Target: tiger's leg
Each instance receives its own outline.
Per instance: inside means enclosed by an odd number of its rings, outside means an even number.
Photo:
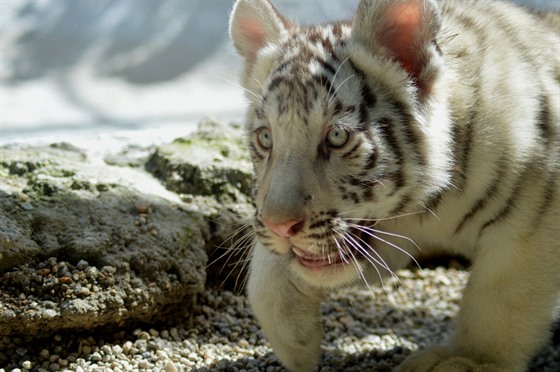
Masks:
[[[457,321],[457,328],[450,348],[435,347],[420,352],[410,357],[400,367],[400,371],[524,371],[530,359],[547,340],[549,328],[554,318],[560,292],[560,257],[558,243],[538,236],[546,236],[550,239],[551,234],[533,234],[524,239],[508,240],[503,230],[481,236],[480,251],[473,266],[470,279],[464,293],[460,312]]]
[[[248,284],[248,293],[250,305],[275,353],[285,367],[293,371],[313,371],[317,366],[320,355],[320,346],[323,335],[320,310],[320,303],[323,297],[320,292],[306,285],[291,275],[285,258],[269,252],[266,248],[257,243],[253,253]]]

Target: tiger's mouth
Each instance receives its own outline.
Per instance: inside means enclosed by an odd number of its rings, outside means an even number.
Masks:
[[[306,251],[302,249],[296,247],[292,247],[292,250],[295,254],[299,264],[311,270],[315,270],[332,267],[348,263],[348,261],[343,258],[341,252],[336,251],[329,254],[319,254]]]
[[[338,248],[328,252],[320,253],[312,252],[292,245],[292,250],[300,265],[311,270],[316,270],[332,268],[357,262],[367,258],[368,254],[367,252],[372,249],[372,245],[365,232],[359,230],[353,232],[353,238],[349,241],[353,244],[340,243],[335,244]]]

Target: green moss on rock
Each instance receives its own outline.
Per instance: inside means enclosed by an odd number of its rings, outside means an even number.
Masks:
[[[251,191],[252,167],[250,159],[245,147],[242,132],[239,128],[224,125],[206,118],[199,126],[199,130],[188,137],[175,139],[172,143],[159,146],[148,162],[147,169],[155,175],[163,180],[168,189],[181,194],[212,196],[225,203],[249,202]]]

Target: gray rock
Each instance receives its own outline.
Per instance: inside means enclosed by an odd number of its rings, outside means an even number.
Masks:
[[[133,162],[119,161],[118,157],[90,158],[81,150],[65,143],[47,147],[2,147],[0,164],[0,335],[44,336],[64,329],[91,329],[103,326],[117,327],[136,322],[148,322],[162,319],[167,313],[178,310],[188,313],[206,281],[207,255],[221,250],[216,250],[253,212],[249,195],[251,172],[250,161],[242,149],[241,132],[207,120],[201,124],[201,130],[193,136],[159,147],[149,160],[147,167],[152,173],[162,178],[167,188],[157,179]]]
[[[162,180],[169,190],[178,193],[181,198],[194,209],[201,212],[209,223],[210,237],[206,247],[209,258],[208,274],[210,283],[238,290],[242,286],[251,240],[247,238],[251,233],[250,222],[255,210],[251,202],[252,164],[245,145],[242,128],[225,125],[207,118],[201,121],[197,131],[190,136],[176,139],[172,143],[159,146],[147,163],[146,169]]]

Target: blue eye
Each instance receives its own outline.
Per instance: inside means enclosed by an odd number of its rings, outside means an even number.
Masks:
[[[348,131],[344,129],[340,128],[332,127],[328,132],[326,138],[326,143],[328,147],[335,148],[340,148],[344,146],[348,141],[350,136]]]
[[[257,141],[261,148],[268,150],[272,148],[272,136],[271,132],[268,128],[262,127],[264,128],[259,129],[257,133]]]

